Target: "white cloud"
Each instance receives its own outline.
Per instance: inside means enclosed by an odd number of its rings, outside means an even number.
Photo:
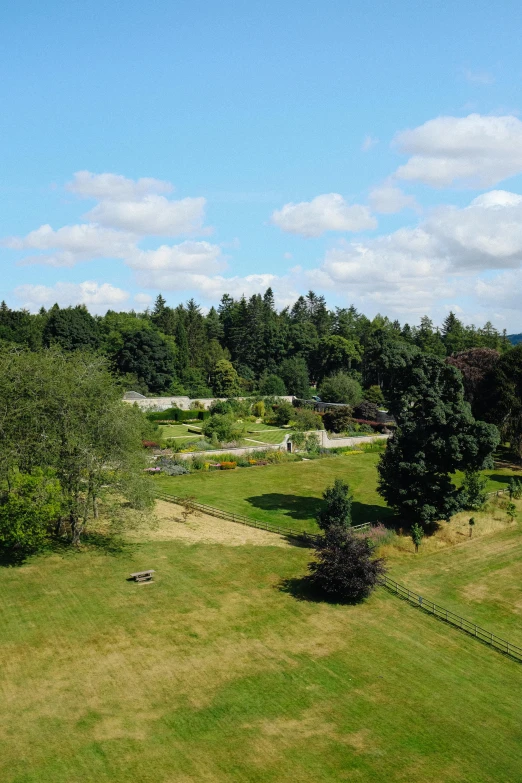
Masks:
[[[144,293],[137,293],[133,298],[137,305],[144,309],[152,304],[153,298],[151,295]]]
[[[473,294],[499,304],[506,293],[505,281],[510,281],[516,294],[510,293],[509,300],[514,302],[521,292],[522,284],[515,285],[522,275],[520,271],[499,275],[494,282],[478,279],[478,274],[487,270],[518,269],[522,266],[522,196],[504,191],[493,191],[474,199],[467,208],[444,207],[437,210],[417,227],[400,229],[394,233],[361,242],[341,242],[339,246],[328,251],[321,267],[307,274],[313,284],[338,291],[343,290],[350,295],[397,312],[425,312],[448,297]]]
[[[368,151],[378,144],[379,139],[370,135],[367,135],[364,139],[361,146],[361,151]]]
[[[174,187],[168,182],[151,178],[133,180],[114,173],[94,174],[88,171],[80,171],[75,174],[73,180],[66,184],[66,189],[83,198],[96,198],[99,203],[84,216],[87,220],[100,225],[131,232],[140,235],[178,236],[184,234],[192,234],[202,230],[206,200],[202,197],[189,197],[175,201],[167,199],[163,194],[171,192]]]
[[[513,268],[522,265],[522,197],[518,194],[501,191],[492,191],[475,198],[467,208],[443,207],[435,211],[425,224],[425,229],[438,241],[438,255],[450,259],[452,267],[457,270],[479,270]]]
[[[405,209],[418,209],[418,205],[414,197],[407,195],[390,181],[386,181],[374,188],[370,191],[369,200],[371,209],[375,212],[383,214],[391,214],[400,212]]]
[[[115,258],[123,258],[132,252],[135,245],[136,237],[128,232],[121,232],[91,224],[80,224],[63,227],[54,231],[50,225],[43,225],[23,237],[10,237],[5,244],[12,249],[31,249],[43,251],[55,250],[55,253],[30,256],[23,259],[22,263],[29,264],[39,263],[57,267],[70,267],[81,261],[104,257]]]
[[[87,219],[105,226],[121,229],[143,235],[176,236],[183,234],[191,234],[202,230],[206,200],[202,197],[186,198],[176,201],[170,201],[163,196],[150,194],[138,201],[112,200],[103,200],[85,215]]]
[[[489,187],[506,178],[522,172],[522,122],[512,115],[502,116],[489,116],[471,114],[463,118],[444,116],[431,120],[416,128],[400,132],[395,137],[395,143],[402,152],[412,155],[405,165],[398,168],[395,176],[401,179],[423,182],[434,187],[448,186],[456,182],[470,186]]]
[[[173,186],[168,182],[151,178],[141,178],[137,180],[129,179],[121,175],[110,173],[94,174],[88,171],[79,171],[74,174],[73,180],[65,185],[66,189],[83,198],[93,198],[99,200],[122,201],[131,201],[140,200],[148,195],[168,193],[173,190]]]
[[[331,193],[317,196],[309,202],[289,203],[283,206],[281,210],[274,212],[271,217],[271,222],[286,232],[302,235],[306,237],[317,237],[328,231],[348,231],[355,232],[376,227],[377,223],[366,206],[358,205],[349,205],[340,194]]]
[[[489,308],[507,309],[516,311],[516,316],[518,324],[518,331],[522,331],[522,316],[520,313],[520,304],[522,300],[522,272],[519,270],[510,270],[499,274],[492,278],[477,280],[474,291],[480,303]]]
[[[74,283],[58,282],[52,286],[25,284],[19,286],[14,290],[15,295],[20,301],[23,307],[33,311],[37,310],[42,306],[48,307],[56,303],[63,307],[80,304],[85,304],[91,312],[104,313],[109,309],[123,306],[128,300],[129,296],[127,292],[108,283],[100,284],[94,281],[87,281],[80,283]]]
[[[453,287],[445,280],[448,264],[437,258],[434,239],[421,228],[413,229],[402,229],[392,234],[362,243],[344,242],[327,252],[322,267],[307,274],[312,284],[339,291],[343,290],[351,297],[399,312],[424,313],[442,296],[451,295]]]
[[[136,250],[127,260],[127,264],[134,269],[145,271],[151,281],[157,272],[175,275],[180,272],[197,272],[206,273],[220,271],[227,265],[221,254],[221,248],[205,241],[187,241],[173,246],[163,245],[154,250]]]

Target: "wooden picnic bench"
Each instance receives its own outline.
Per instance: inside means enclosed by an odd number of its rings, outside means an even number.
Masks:
[[[130,578],[139,583],[152,581],[155,571],[151,569],[143,571],[130,574]]]

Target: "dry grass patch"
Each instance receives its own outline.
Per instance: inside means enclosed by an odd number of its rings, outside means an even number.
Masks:
[[[266,531],[231,522],[196,511],[192,511],[185,519],[183,507],[173,503],[159,500],[155,506],[155,524],[131,531],[126,535],[129,540],[167,541],[176,540],[189,544],[198,543],[215,543],[227,546],[241,546],[245,545],[287,547],[291,546],[283,536]]]

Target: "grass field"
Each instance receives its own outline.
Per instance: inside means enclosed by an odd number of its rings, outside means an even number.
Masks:
[[[387,519],[391,514],[376,490],[377,479],[376,466],[380,455],[372,453],[342,455],[321,460],[287,463],[257,468],[246,468],[233,471],[200,472],[178,477],[155,477],[155,482],[161,491],[180,496],[192,495],[200,502],[266,522],[274,522],[296,530],[317,531],[315,518],[320,508],[322,491],[337,478],[342,478],[349,483],[354,496],[352,511],[354,524]],[[489,492],[506,486],[512,471],[506,467],[487,471]]]
[[[255,440],[259,442],[270,444],[281,444],[288,431],[281,428],[277,429],[266,427],[263,429],[256,429],[262,425],[253,425],[254,429],[247,431],[246,438]]]
[[[380,589],[364,604],[356,607],[310,602],[295,598],[291,580],[305,572],[309,551],[295,547],[205,545],[143,540],[114,554],[98,550],[35,557],[19,568],[0,568],[0,696],[0,765],[3,783],[229,783],[338,783],[342,781],[414,783],[495,783],[520,781],[520,745],[522,666],[412,608]],[[415,566],[408,576],[416,586],[437,584],[427,558],[410,560]],[[472,582],[479,568],[471,554],[445,566],[446,577],[467,569]],[[156,568],[156,582],[147,586],[126,582],[127,573],[147,567]],[[468,551],[483,561],[491,554],[471,544]],[[507,594],[506,602],[519,600],[518,591]]]
[[[190,432],[188,428],[197,429],[197,425],[191,425],[179,424],[177,425],[161,425],[159,426],[161,433],[161,439],[164,440],[173,438],[178,440],[184,438],[189,439],[197,439],[203,436],[197,432]]]
[[[522,647],[522,536],[519,525],[513,524],[507,529],[475,539],[463,541],[460,545],[438,552],[423,554],[422,545],[418,556],[395,557],[395,552],[390,562],[390,576],[400,582],[405,582],[409,588],[429,597],[433,601],[465,617],[472,616],[475,623]]]

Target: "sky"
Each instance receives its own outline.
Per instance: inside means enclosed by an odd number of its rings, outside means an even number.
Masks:
[[[279,308],[311,289],[325,296],[330,307],[354,305],[370,317],[378,313],[413,324],[426,314],[439,325],[451,309],[466,323],[480,326],[488,320],[509,333],[522,331],[522,94],[522,7],[519,2],[434,1],[262,0],[190,0],[18,2],[0,8],[2,43],[0,51],[0,198],[0,295],[12,308],[84,304],[94,313],[151,307],[159,291],[172,306],[193,297],[206,309],[226,293],[239,297],[273,288]]]

